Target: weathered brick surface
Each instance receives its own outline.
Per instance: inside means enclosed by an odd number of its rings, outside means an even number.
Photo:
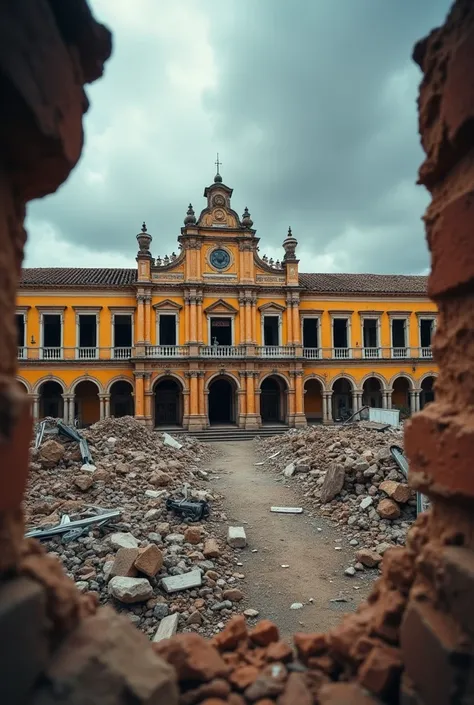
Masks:
[[[26,578],[17,578],[0,585],[0,681],[1,701],[7,703],[23,703],[46,665],[50,656],[48,638],[46,627],[46,596],[42,587],[33,581]]]
[[[151,643],[126,618],[115,613],[111,608],[100,608],[97,614],[84,620],[63,642],[47,669],[44,683],[38,687],[30,705],[52,705],[57,702],[63,705],[81,705],[87,703],[100,703],[104,705],[128,705],[133,702],[137,705],[154,705],[158,703],[176,705],[178,701],[177,685],[174,670],[154,653]]]
[[[443,569],[440,587],[441,594],[451,614],[463,627],[474,639],[474,611],[473,607],[474,591],[474,553],[470,550],[459,547],[449,546],[442,551],[441,560]]]

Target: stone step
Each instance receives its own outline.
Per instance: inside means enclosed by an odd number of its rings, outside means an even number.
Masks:
[[[206,429],[199,431],[189,432],[183,429],[167,430],[171,435],[176,436],[187,434],[192,436],[203,442],[222,442],[251,440],[257,437],[268,437],[284,433],[289,430],[287,426],[266,426],[259,429],[242,429],[235,427],[219,427]],[[159,433],[165,429],[155,429]]]

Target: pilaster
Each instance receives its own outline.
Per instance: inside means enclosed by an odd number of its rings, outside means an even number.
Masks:
[[[292,427],[300,427],[308,425],[304,411],[303,382],[303,370],[290,370],[290,376],[293,380],[293,388],[294,408],[293,412],[289,414],[289,425]]]
[[[187,422],[188,430],[202,430],[206,428],[208,424],[205,412],[204,393],[204,372],[196,370],[185,371],[185,376],[189,381],[189,394]],[[201,395],[200,397],[200,390],[202,390]]]

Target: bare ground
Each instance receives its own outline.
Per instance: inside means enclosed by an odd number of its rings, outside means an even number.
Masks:
[[[244,525],[248,541],[247,548],[236,552],[236,559],[244,565],[240,569],[246,576],[246,603],[243,608],[250,607],[259,611],[259,617],[273,620],[279,625],[282,636],[287,637],[297,631],[324,631],[340,622],[341,613],[354,610],[359,602],[367,596],[376,573],[371,572],[359,573],[354,577],[344,576],[344,570],[353,560],[355,550],[328,520],[319,516],[313,508],[300,515],[283,515],[270,512],[270,506],[302,506],[290,485],[283,485],[275,475],[255,465],[256,459],[254,440],[213,444],[219,452],[212,465],[213,472],[220,477],[213,482],[213,487],[225,497],[223,505],[229,525]],[[293,610],[289,607],[296,602],[304,603],[303,609]],[[330,602],[341,596],[345,597],[348,602]],[[343,550],[334,550],[337,545]]]

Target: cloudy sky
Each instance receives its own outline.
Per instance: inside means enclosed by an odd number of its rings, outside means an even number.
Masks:
[[[92,107],[86,118],[86,145],[80,162],[66,184],[56,194],[30,205],[28,219],[29,238],[26,266],[135,266],[136,235],[144,218],[153,237],[153,256],[163,255],[177,249],[176,239],[190,200],[198,212],[204,206],[203,189],[214,180],[216,151],[220,152],[224,182],[234,188],[233,207],[240,213],[248,205],[261,240],[261,254],[281,258],[281,243],[290,224],[299,242],[300,271],[337,271],[421,273],[429,263],[420,219],[429,198],[421,187],[415,186],[416,172],[422,158],[417,131],[416,98],[420,72],[410,59],[413,43],[444,20],[450,0],[168,0],[90,0],[97,18],[107,24],[114,33],[114,50],[102,80],[87,88]]]

